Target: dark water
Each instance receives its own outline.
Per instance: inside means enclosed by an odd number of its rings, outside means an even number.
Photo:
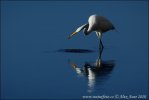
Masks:
[[[1,11],[1,84],[1,98],[8,99],[29,99],[33,98],[46,99],[63,99],[78,98],[83,99],[83,96],[100,96],[105,95],[109,96],[120,95],[135,95],[133,96],[143,95],[147,96],[148,92],[148,19],[148,9],[147,1],[117,1],[97,2],[99,1],[87,2],[55,2],[37,1],[29,2],[8,1],[2,2]],[[98,48],[98,40],[94,32],[86,37],[81,32],[68,41],[67,36],[79,26],[87,22],[87,20],[90,15],[94,13],[105,16],[110,19],[117,29],[118,32],[111,31],[104,34],[102,39],[105,47],[101,53]]]

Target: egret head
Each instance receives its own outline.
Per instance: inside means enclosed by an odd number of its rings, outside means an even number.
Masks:
[[[85,28],[83,30],[84,35],[85,34],[87,34],[87,30],[89,29]]]
[[[69,35],[68,38],[69,39],[73,36],[75,35],[82,30],[84,30],[84,33],[86,33],[88,28],[89,24],[84,24],[78,28],[77,29],[77,30]]]
[[[88,31],[89,24],[87,24],[83,29],[83,33],[86,35],[87,35],[91,32]]]

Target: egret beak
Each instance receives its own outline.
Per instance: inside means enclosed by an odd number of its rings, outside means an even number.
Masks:
[[[68,40],[69,39],[74,35],[76,35],[77,32],[74,32],[68,36]]]

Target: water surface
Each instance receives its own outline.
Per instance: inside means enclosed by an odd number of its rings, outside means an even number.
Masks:
[[[82,99],[83,96],[119,95],[123,94],[128,95],[147,95],[148,85],[148,8],[147,1],[109,1],[103,2],[105,1],[97,2],[99,1],[85,2],[76,1],[71,2],[63,1],[65,2],[49,1],[51,2],[43,1],[25,1],[21,2],[17,1],[3,1],[1,7],[1,80],[1,98],[8,99],[38,98],[45,99],[67,99],[76,98]],[[79,26],[87,22],[88,17],[92,14],[97,14],[105,16],[114,24],[118,31],[118,32],[111,31],[104,34],[102,39],[105,47],[101,54],[98,47],[98,40],[94,32],[86,37],[81,32],[68,41],[67,36]]]

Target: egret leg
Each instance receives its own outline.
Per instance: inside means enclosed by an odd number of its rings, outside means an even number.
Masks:
[[[104,47],[101,39],[102,35],[101,32],[96,32],[96,34],[99,40],[99,49],[101,49],[101,51]]]
[[[102,50],[104,48],[101,38],[100,39],[100,43]]]
[[[102,48],[100,51],[99,49],[99,59],[101,59],[103,50]]]
[[[102,51],[104,47],[102,42],[100,37],[99,42],[99,49]]]

